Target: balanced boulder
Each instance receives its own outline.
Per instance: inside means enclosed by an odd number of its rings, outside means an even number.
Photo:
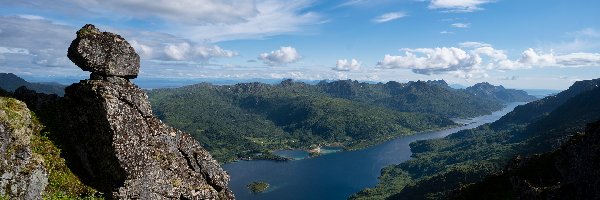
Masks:
[[[127,79],[137,74],[139,67],[139,57],[124,39],[115,34],[100,31],[92,25],[85,25],[78,33],[69,50],[69,57],[83,69],[92,71],[91,79],[81,81],[66,88],[64,107],[60,114],[69,143],[68,147],[75,157],[72,161],[77,163],[80,179],[112,198],[119,199],[234,199],[231,190],[227,187],[229,176],[212,157],[194,138],[187,134],[164,124],[154,116],[145,92]]]
[[[139,56],[127,41],[119,35],[108,32],[102,32],[93,25],[87,24],[77,31],[77,36],[68,49],[68,58],[84,71],[88,71],[101,76],[117,76],[127,78],[136,78],[138,74],[140,66],[140,60]]]

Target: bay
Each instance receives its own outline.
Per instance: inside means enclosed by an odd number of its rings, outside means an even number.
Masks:
[[[288,200],[345,199],[354,193],[368,187],[376,186],[381,168],[393,164],[398,164],[410,159],[411,153],[409,145],[413,141],[445,137],[450,134],[463,130],[473,128],[483,124],[495,121],[518,106],[525,103],[509,103],[504,109],[487,115],[459,121],[467,125],[438,131],[425,132],[397,138],[393,140],[364,149],[353,151],[345,151],[327,154],[314,158],[296,160],[283,162],[262,160],[242,161],[226,164],[222,167],[230,174],[231,178],[229,185],[237,199],[245,200],[250,199],[279,200],[284,199]],[[270,184],[269,189],[259,194],[252,194],[245,186],[254,181],[264,181]],[[304,157],[297,152],[289,151],[290,156]]]

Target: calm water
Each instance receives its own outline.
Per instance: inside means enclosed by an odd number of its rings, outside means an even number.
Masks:
[[[352,194],[365,188],[375,186],[381,169],[388,165],[401,163],[409,159],[411,154],[409,144],[415,141],[443,137],[461,130],[476,127],[483,124],[495,121],[521,103],[512,103],[502,110],[489,115],[478,117],[468,121],[463,121],[471,124],[460,127],[439,131],[422,133],[414,135],[401,137],[366,149],[355,151],[347,151],[329,154],[314,158],[284,162],[266,161],[242,161],[223,165],[224,169],[230,174],[231,178],[229,185],[235,194],[237,199],[262,199],[285,200],[328,199],[345,199]],[[267,181],[271,186],[266,192],[259,194],[252,194],[245,186],[252,181]],[[300,156],[297,151],[290,151],[293,157]]]

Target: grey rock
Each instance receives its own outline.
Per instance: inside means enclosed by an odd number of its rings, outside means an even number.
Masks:
[[[72,42],[68,50],[68,58],[84,71],[89,71],[104,76],[118,76],[128,78],[136,78],[138,74],[140,66],[140,60],[139,56],[127,41],[119,35],[108,32],[102,32],[93,25],[87,24],[77,31],[77,37]]]
[[[68,131],[71,142],[79,160],[84,169],[86,178],[93,181],[92,186],[107,194],[112,194],[112,198],[125,199],[137,198],[146,199],[174,199],[182,197],[190,199],[233,199],[233,194],[227,187],[229,176],[200,144],[189,135],[164,124],[153,115],[145,93],[139,88],[128,81],[92,80],[84,80],[79,83],[67,87],[65,99],[70,108],[64,112],[65,124],[69,124]]]
[[[103,71],[94,69],[89,80],[83,80],[66,88],[64,103],[65,107],[59,115],[65,126],[64,131],[67,135],[70,151],[74,153],[74,162],[81,167],[79,175],[81,179],[111,198],[122,199],[234,199],[233,192],[227,187],[229,176],[212,157],[196,140],[189,135],[166,125],[154,116],[146,94],[138,87],[130,82],[126,76],[109,76]],[[113,33],[101,33],[90,25],[86,25],[78,34],[76,41],[91,38],[86,42],[73,42],[85,46],[104,46],[105,39],[95,38],[114,37]],[[88,61],[96,62],[96,58],[105,57],[105,51],[93,51],[83,50],[77,55],[85,55]],[[139,64],[135,59],[127,61],[123,59],[111,64],[115,69],[128,69]],[[81,49],[76,45],[72,45],[69,52],[73,49]],[[128,44],[122,39],[121,44]],[[124,58],[137,57],[128,55]],[[88,67],[88,63],[80,64]]]
[[[46,170],[43,165],[43,158],[39,155],[32,152],[30,141],[33,133],[41,128],[38,124],[33,122],[31,114],[24,103],[16,100],[4,97],[0,97],[0,196],[10,199],[42,199],[42,194],[48,183],[48,176]]]

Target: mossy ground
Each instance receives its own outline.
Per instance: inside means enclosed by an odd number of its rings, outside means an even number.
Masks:
[[[82,183],[79,179],[68,167],[65,160],[61,155],[61,149],[50,139],[52,134],[56,134],[49,131],[44,129],[44,130],[36,132],[31,139],[32,151],[37,154],[43,157],[44,161],[44,165],[48,173],[48,185],[45,190],[44,199],[103,199],[96,190]],[[31,115],[34,116],[34,123],[39,123],[34,114]]]
[[[58,133],[54,133],[42,128],[44,127],[40,122],[34,113],[29,111],[24,104],[17,100],[10,98],[0,97],[0,112],[5,112],[8,118],[0,120],[7,122],[12,130],[22,130],[28,126],[33,129],[30,139],[29,144],[35,158],[40,158],[48,174],[48,184],[44,192],[43,199],[103,199],[96,190],[82,183],[79,179],[68,167],[65,160],[61,155],[61,150],[51,138],[56,138]],[[0,196],[0,200],[8,199],[8,197]],[[28,120],[29,116],[31,121]]]

